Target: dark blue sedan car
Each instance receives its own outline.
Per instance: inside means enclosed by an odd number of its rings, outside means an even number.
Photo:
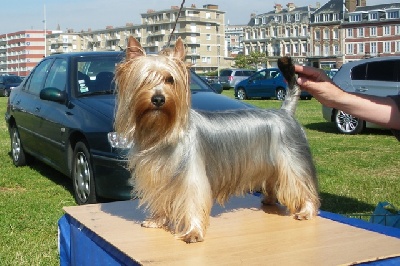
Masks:
[[[287,82],[284,78],[279,68],[269,68],[258,71],[254,74],[248,78],[239,82],[235,87],[235,98],[242,100],[254,98],[265,98],[263,99],[275,98],[278,100],[284,100],[286,94],[287,86]],[[301,99],[311,99],[312,96],[304,90],[301,94]]]
[[[131,198],[132,185],[129,181],[130,174],[126,167],[126,156],[129,145],[114,132],[113,125],[116,100],[113,80],[115,67],[123,58],[124,54],[120,52],[88,52],[86,53],[75,53],[57,54],[46,57],[34,68],[29,76],[16,88],[12,90],[5,116],[11,138],[11,152],[13,161],[16,166],[22,166],[28,164],[30,158],[39,159],[72,179],[73,183],[73,193],[77,204],[97,203],[99,198],[105,198],[123,200]],[[249,106],[237,101],[218,94],[196,74],[192,73],[191,79],[192,101],[193,108],[207,111],[250,108]]]

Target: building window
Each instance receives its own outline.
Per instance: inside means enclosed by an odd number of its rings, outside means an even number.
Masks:
[[[364,54],[364,43],[358,43],[358,54]]]
[[[353,53],[354,55],[354,45],[352,44],[347,44],[346,47],[346,54],[352,55]]]
[[[326,39],[324,40],[329,39],[329,29],[324,29],[323,35],[323,39]]]
[[[291,22],[291,15],[289,14],[287,14],[286,17],[287,22]]]
[[[377,27],[370,27],[370,36],[377,36]]]
[[[358,37],[364,37],[364,28],[358,28]]]
[[[400,52],[400,41],[396,41],[395,45],[396,44],[395,48],[396,50],[396,52]]]
[[[262,17],[262,24],[266,24],[266,17]]]
[[[301,14],[297,13],[295,15],[295,21],[300,21],[300,15]]]
[[[302,46],[302,51],[300,52],[305,53],[307,52],[307,43],[303,43]]]
[[[383,29],[383,35],[390,35],[390,26],[384,26]]]
[[[324,56],[329,56],[329,46],[330,45],[326,44],[324,46]]]
[[[326,22],[330,21],[329,18],[329,14],[323,14],[323,21]]]
[[[290,54],[290,44],[286,44],[285,47],[285,52],[286,54]]]
[[[372,13],[370,13],[369,16],[369,20],[377,20],[378,18],[378,13],[376,12]]]
[[[397,11],[388,11],[387,14],[387,18],[390,19],[395,19],[399,18],[399,10],[395,10]]]
[[[206,34],[206,40],[211,40],[211,34]]]
[[[320,22],[320,15],[315,15],[314,20],[314,22]]]
[[[315,30],[315,38],[314,36],[315,40],[320,40],[320,30]]]
[[[332,21],[338,21],[339,20],[338,17],[339,17],[337,13],[333,13],[332,16]]]
[[[302,28],[302,36],[307,36],[307,28],[308,27],[304,26]]]
[[[298,49],[298,44],[296,43],[294,44],[293,45],[293,53],[298,53],[299,52]]]
[[[207,51],[210,52],[211,50],[211,46],[209,44],[207,47]]]
[[[391,51],[391,42],[387,41],[383,42],[383,52],[386,53],[390,53]]]
[[[211,29],[211,24],[209,23],[206,24],[206,29]]]
[[[350,15],[349,17],[349,21],[352,22],[357,22],[361,21],[361,14],[353,14],[355,15]]]
[[[332,33],[333,33],[333,39],[338,39],[339,37],[339,33],[337,28],[335,28]]]
[[[375,56],[377,53],[377,43],[375,42],[371,42],[370,45],[370,52],[371,56]]]
[[[259,25],[259,18],[255,18],[254,23],[255,25]]]
[[[400,35],[400,25],[395,25],[395,33],[396,35]]]
[[[316,45],[314,49],[315,49],[314,52],[315,52],[315,56],[320,56],[320,46],[318,45]]]
[[[205,63],[207,62],[207,58],[206,57],[202,57],[202,62]]]
[[[298,27],[295,27],[293,32],[293,36],[295,37],[299,36],[299,31]]]
[[[334,51],[334,55],[339,55],[339,45],[337,44],[336,43],[333,47]]]
[[[349,37],[353,37],[353,29],[349,28],[351,29],[347,29],[346,32],[346,36]]]

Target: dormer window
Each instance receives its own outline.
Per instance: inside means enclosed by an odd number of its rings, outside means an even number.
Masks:
[[[370,13],[369,16],[369,20],[378,20],[378,13],[376,12],[372,13]]]
[[[361,21],[361,14],[353,14],[355,15],[350,15],[349,17],[349,21],[352,22],[356,22]]]
[[[387,14],[387,19],[395,19],[399,18],[399,10],[395,10],[397,11],[388,11]]]
[[[295,21],[300,21],[300,15],[301,14],[297,13],[295,15]]]
[[[329,14],[323,14],[323,20],[324,22],[328,22],[329,20]]]

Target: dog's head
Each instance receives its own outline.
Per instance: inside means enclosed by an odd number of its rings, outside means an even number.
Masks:
[[[190,103],[189,73],[188,68],[184,61],[186,53],[184,45],[180,38],[177,39],[174,49],[166,49],[162,51],[157,55],[147,55],[138,41],[134,38],[130,36],[126,53],[126,60],[116,67],[117,101],[118,99],[115,126],[117,131],[122,133],[130,140],[144,147],[148,147],[156,144],[160,141],[164,141],[168,138],[176,138],[179,133],[186,127]]]

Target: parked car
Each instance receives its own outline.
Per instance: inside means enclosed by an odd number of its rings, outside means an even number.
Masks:
[[[223,88],[219,81],[215,79],[208,78],[203,76],[199,76],[205,83],[212,87],[213,90],[219,94],[221,94],[223,90]]]
[[[282,101],[285,97],[287,88],[287,83],[282,74],[279,68],[268,68],[259,71],[254,74],[248,78],[238,83],[235,87],[234,93],[236,98],[240,100],[255,98],[275,98]],[[308,93],[304,91],[300,94],[302,99],[310,99],[313,97]]]
[[[325,70],[325,72],[332,80],[333,78],[338,71],[338,69],[332,69],[328,70]]]
[[[349,92],[381,96],[396,95],[400,93],[400,56],[393,56],[389,57],[379,57],[350,62],[343,65],[335,75],[333,78],[333,82],[337,84],[342,89]],[[324,119],[331,122],[334,122],[340,133],[347,134],[357,134],[363,131],[365,127],[376,128],[380,126],[365,121],[339,110],[323,106],[322,111]]]
[[[21,77],[14,75],[0,75],[0,95],[7,97],[8,97],[12,89],[13,89],[19,85],[22,81],[23,80]]]
[[[221,70],[219,79],[223,89],[227,89],[234,88],[237,83],[247,78],[256,72],[254,71],[256,70],[246,69],[223,69],[225,70]]]
[[[113,73],[116,65],[125,55],[121,52],[87,52],[85,53],[69,53],[52,55],[42,59],[23,82],[17,88],[13,89],[9,98],[5,117],[11,140],[11,152],[13,163],[17,166],[26,165],[32,157],[40,160],[72,179],[74,196],[78,204],[95,203],[100,198],[106,198],[124,200],[131,198],[132,185],[129,181],[131,175],[126,168],[126,157],[128,150],[128,144],[115,133],[113,127],[116,98],[114,92]],[[250,106],[216,93],[198,76],[192,72],[191,76],[192,108],[211,111],[218,110],[251,108]]]

